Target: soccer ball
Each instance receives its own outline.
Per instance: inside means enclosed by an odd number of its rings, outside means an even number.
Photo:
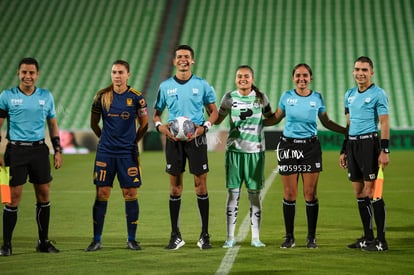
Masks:
[[[195,128],[194,124],[188,117],[182,116],[178,117],[169,124],[170,131],[174,136],[176,138],[179,140],[184,141],[188,140],[194,133],[195,132]]]

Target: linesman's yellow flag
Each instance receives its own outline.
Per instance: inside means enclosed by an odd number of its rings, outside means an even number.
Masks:
[[[11,195],[9,183],[10,174],[9,171],[9,167],[0,167],[0,184],[1,200],[3,204],[10,203],[11,203]]]
[[[383,188],[384,178],[382,166],[380,165],[378,172],[377,179],[375,180],[374,187],[374,194],[373,198],[374,200],[378,200],[382,198]]]

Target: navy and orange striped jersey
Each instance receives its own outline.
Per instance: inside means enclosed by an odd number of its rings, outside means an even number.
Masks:
[[[128,90],[121,94],[114,92],[111,85],[107,88],[100,90],[96,95],[93,102],[91,112],[100,114],[103,121],[102,131],[97,150],[104,155],[111,156],[124,157],[131,156],[131,154],[137,147],[136,141],[137,127],[137,120],[138,116],[147,116],[147,103],[141,92],[140,92],[128,85]]]

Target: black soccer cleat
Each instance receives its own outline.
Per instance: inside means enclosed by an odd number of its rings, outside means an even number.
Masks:
[[[348,245],[347,247],[351,249],[362,249],[374,243],[374,240],[370,240],[366,239],[364,236],[360,238],[355,242],[353,243]]]
[[[40,241],[39,239],[37,246],[36,245],[36,250],[37,252],[48,253],[59,253],[60,251],[55,247],[54,246],[51,242],[51,241],[48,240],[44,241]]]
[[[286,236],[284,241],[280,246],[280,248],[284,248],[284,249],[288,248],[292,248],[295,247],[295,239],[293,237],[287,236]]]
[[[137,241],[133,240],[131,241],[127,241],[127,249],[134,250],[142,250],[141,246],[139,245]]]
[[[210,235],[207,233],[201,233],[200,235],[199,242],[198,240],[197,245],[201,250],[208,249],[212,248],[212,246],[210,242]]]
[[[11,256],[12,254],[12,250],[11,245],[5,245],[5,244],[1,246],[0,251],[0,256]]]
[[[100,241],[92,241],[90,245],[85,249],[85,252],[91,252],[100,250],[102,247],[102,245]]]
[[[176,250],[180,248],[185,245],[185,243],[181,236],[180,232],[177,233],[173,232],[172,231],[171,236],[169,243],[165,248],[169,250]]]
[[[377,239],[375,239],[375,240],[365,247],[363,249],[364,251],[368,251],[375,252],[375,251],[379,252],[386,251],[388,250],[388,246],[386,241],[381,241]]]

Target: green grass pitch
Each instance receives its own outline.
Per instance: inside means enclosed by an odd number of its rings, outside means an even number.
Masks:
[[[126,250],[126,225],[123,200],[117,181],[112,192],[108,207],[103,236],[103,250],[86,254],[84,250],[92,239],[92,207],[95,191],[92,182],[93,155],[65,155],[62,169],[53,171],[54,178],[51,195],[52,208],[50,230],[50,239],[54,240],[61,253],[52,255],[35,252],[37,233],[35,218],[35,198],[30,184],[25,185],[22,202],[19,208],[19,216],[13,239],[13,257],[0,257],[0,274],[202,274],[216,274],[228,250],[221,248],[226,236],[225,211],[226,190],[224,183],[224,152],[209,152],[210,172],[208,176],[208,184],[210,200],[210,231],[213,249],[201,252],[195,244],[201,230],[192,177],[186,172],[180,226],[186,245],[177,251],[168,251],[163,248],[169,241],[170,227],[168,208],[169,182],[164,170],[164,154],[160,152],[142,152],[141,157],[143,184],[139,191],[140,217],[137,239],[143,248],[142,252]],[[414,197],[413,168],[414,151],[393,151],[390,156],[390,166],[385,170],[384,197],[387,207],[387,237],[390,250],[383,253],[373,253],[347,249],[346,245],[362,235],[362,229],[351,185],[347,179],[345,171],[338,167],[338,152],[326,151],[323,156],[324,171],[320,175],[318,190],[320,209],[317,234],[319,248],[314,250],[306,249],[306,218],[301,183],[295,225],[296,247],[288,250],[279,249],[284,233],[282,213],[282,188],[279,174],[274,180],[263,199],[263,218],[261,230],[261,240],[268,245],[261,249],[250,247],[250,233],[246,236],[234,258],[227,266],[228,274],[274,274],[408,274],[414,271],[414,207],[411,201]],[[243,187],[237,232],[249,210],[246,191]],[[268,151],[266,157],[266,178],[276,166],[275,152]]]

